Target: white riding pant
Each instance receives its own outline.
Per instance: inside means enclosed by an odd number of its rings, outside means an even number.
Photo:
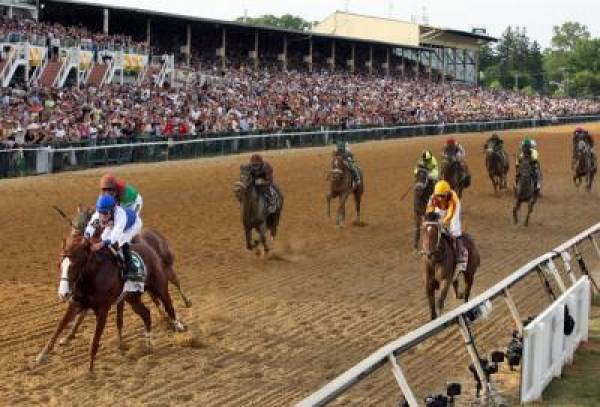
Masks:
[[[140,217],[136,217],[135,223],[128,229],[124,231],[121,235],[118,240],[119,247],[127,243],[130,243],[132,239],[142,231],[143,223]],[[103,232],[101,238],[102,241],[109,239],[112,231],[110,227],[106,227]]]
[[[454,216],[451,221],[449,226],[448,231],[453,238],[456,238],[462,236],[461,213],[461,208],[459,203],[455,210]],[[440,216],[441,220],[447,215],[447,210],[444,210],[437,208],[436,211]]]

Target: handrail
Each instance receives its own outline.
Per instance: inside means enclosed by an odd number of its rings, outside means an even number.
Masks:
[[[106,64],[106,69],[104,73],[103,77],[99,85],[99,87],[103,86],[108,80],[112,70],[112,62],[109,60]]]
[[[30,85],[34,86],[38,86],[39,82],[38,82],[41,75],[47,66],[48,62],[48,49],[44,48],[42,59],[42,63],[36,67],[30,79]]]
[[[8,54],[8,57],[5,64],[0,72],[0,79],[2,80],[2,84],[3,86],[7,86],[8,84],[4,85],[5,78],[7,74],[7,70],[10,70],[16,59],[16,51],[14,47],[10,45],[10,50]]]

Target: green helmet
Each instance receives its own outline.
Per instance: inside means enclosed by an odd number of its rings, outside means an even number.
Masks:
[[[532,141],[529,137],[525,137],[522,142],[522,146],[531,146],[533,145]]]
[[[426,150],[422,152],[422,160],[425,162],[430,162],[433,156],[431,152],[432,151]]]

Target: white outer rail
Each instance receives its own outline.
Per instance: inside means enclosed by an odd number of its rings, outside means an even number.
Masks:
[[[600,222],[582,232],[553,250],[540,256],[526,264],[504,279],[467,303],[463,304],[451,311],[390,343],[385,345],[360,362],[337,377],[317,391],[300,401],[296,406],[301,407],[323,406],[334,399],[350,387],[378,368],[387,361],[389,357],[403,352],[441,331],[450,325],[458,322],[459,317],[483,303],[504,294],[506,290],[531,273],[536,272],[538,267],[543,265],[571,247],[592,235],[600,230]],[[409,403],[413,407],[413,403]]]

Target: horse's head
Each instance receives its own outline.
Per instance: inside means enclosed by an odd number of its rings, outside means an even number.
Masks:
[[[421,190],[426,189],[430,181],[429,180],[429,174],[426,168],[420,166],[420,167],[417,168],[417,171],[415,175],[415,190]]]
[[[61,272],[58,295],[61,299],[66,300],[71,296],[72,290],[86,267],[91,250],[91,242],[82,236],[72,236],[68,240],[63,239],[62,248],[59,259],[58,266]]]
[[[588,153],[589,151],[589,145],[583,140],[579,140],[576,146],[576,150],[578,155],[582,156]]]
[[[88,208],[82,209],[82,207],[78,205],[76,217],[71,221],[71,235],[75,237],[78,236],[83,236],[86,227],[94,212],[92,209]],[[98,227],[96,233],[98,234],[101,232]]]
[[[439,252],[440,243],[442,238],[442,226],[440,220],[439,214],[435,213],[427,213],[424,217],[422,227],[422,251],[429,261]]]
[[[532,172],[532,167],[531,158],[529,157],[524,157],[519,164],[519,168],[518,170],[520,179],[524,180],[528,180],[531,178]]]
[[[240,166],[240,179],[234,184],[233,189],[234,193],[239,201],[241,198],[241,194],[246,193],[251,190],[251,187],[254,186],[254,177],[251,165],[246,164]]]
[[[342,156],[339,154],[334,154],[332,158],[332,163],[330,172],[331,178],[334,181],[339,181],[343,176],[345,167]]]

